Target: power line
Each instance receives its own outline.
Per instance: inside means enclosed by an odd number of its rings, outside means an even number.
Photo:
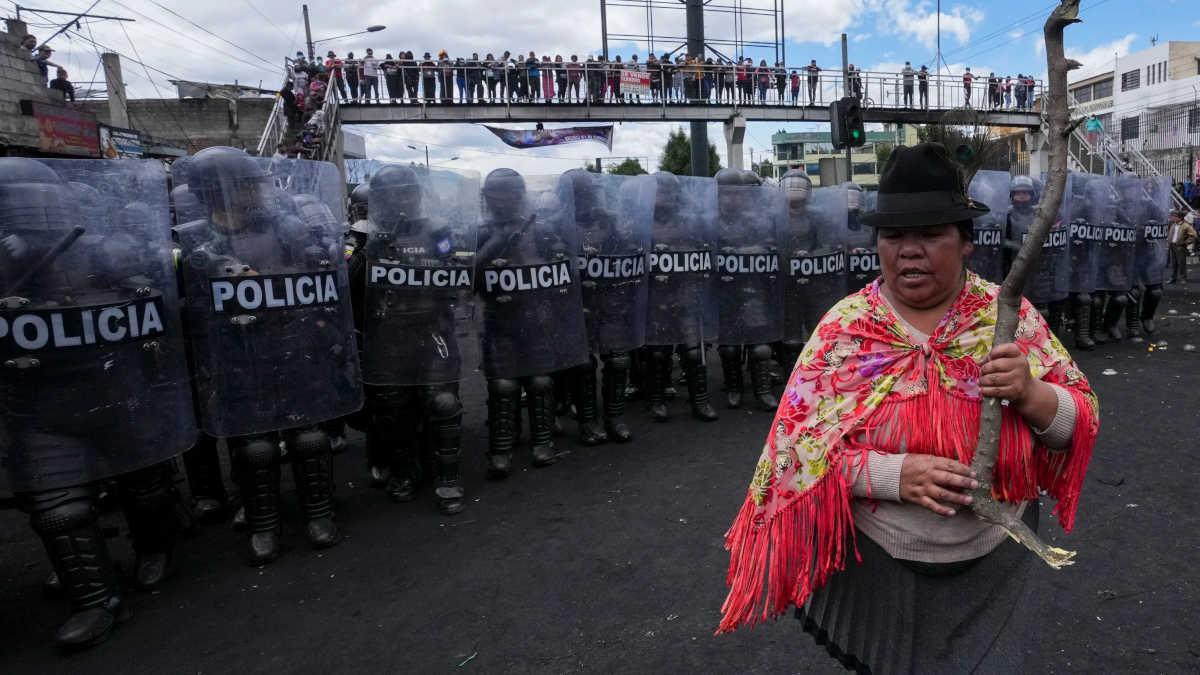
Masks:
[[[163,10],[181,19],[205,33],[224,42],[229,45],[246,53],[261,61],[269,66],[276,67],[275,63],[264,58],[245,48],[240,46],[213,32],[171,9],[162,5],[158,0],[150,0],[151,3]]]
[[[144,63],[142,63],[143,68],[146,72],[146,75],[155,91],[163,106],[164,110],[168,113],[187,142],[190,150],[194,145],[192,139],[180,122],[174,111],[163,98],[159,90],[157,85],[150,76],[149,72]],[[134,43],[122,24],[121,29],[134,52],[140,63],[140,55]]]

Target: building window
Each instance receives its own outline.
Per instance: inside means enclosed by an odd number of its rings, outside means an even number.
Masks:
[[[1072,93],[1077,103],[1084,103],[1092,100],[1092,89],[1089,85],[1072,90]]]
[[[1200,109],[1194,108],[1188,109],[1188,133],[1191,134],[1200,133]]]
[[[1121,140],[1125,141],[1139,138],[1139,118],[1136,116],[1121,119]]]
[[[1099,99],[1111,97],[1113,84],[1111,80],[1104,80],[1093,85],[1092,95],[1093,99]]]
[[[1100,122],[1103,128],[1106,132],[1111,133],[1112,127],[1112,113],[1106,113],[1101,115],[1097,116],[1097,118]]]
[[[1164,61],[1160,63],[1160,81],[1166,81],[1167,77],[1167,72],[1166,68],[1168,62]]]
[[[1136,89],[1140,87],[1140,70],[1134,70],[1121,74],[1121,91],[1128,91]]]
[[[1146,75],[1147,85],[1153,85],[1155,81],[1155,76],[1157,68],[1156,63],[1155,65],[1147,66],[1146,69]]]

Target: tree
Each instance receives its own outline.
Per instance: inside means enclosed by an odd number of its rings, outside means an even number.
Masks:
[[[609,174],[631,176],[642,175],[648,173],[637,158],[626,158],[623,161],[609,169]]]
[[[682,128],[678,128],[669,135],[658,170],[680,175],[691,175],[691,169],[690,140],[688,135]],[[710,142],[709,147],[709,177],[713,176],[721,168],[715,145]]]
[[[874,150],[877,162],[880,167],[880,171],[882,171],[882,167],[887,161],[894,150],[895,144],[888,142],[879,142],[874,144]]]
[[[774,165],[769,159],[765,159],[753,167],[756,174],[763,178],[774,178]]]

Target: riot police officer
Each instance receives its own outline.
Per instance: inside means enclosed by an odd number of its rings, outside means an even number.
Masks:
[[[1136,252],[1137,284],[1131,292],[1131,303],[1127,315],[1127,332],[1132,337],[1139,336],[1142,331],[1151,336],[1156,330],[1154,319],[1163,294],[1163,285],[1166,279],[1169,251],[1167,216],[1171,208],[1170,177],[1160,176],[1143,178],[1144,190],[1142,196],[1143,235],[1139,238]]]
[[[1095,342],[1118,341],[1123,338],[1119,325],[1123,314],[1130,303],[1130,293],[1134,286],[1137,241],[1143,233],[1145,202],[1141,199],[1143,190],[1140,178],[1135,175],[1123,175],[1113,178],[1101,199],[1114,204],[1112,222],[1103,229],[1103,241],[1098,254],[1096,288],[1104,304],[1103,321],[1103,335],[1094,336]]]
[[[186,293],[185,306],[202,428],[213,436],[227,438],[250,532],[248,550],[251,564],[266,564],[279,555],[279,489],[282,449],[286,443],[309,541],[315,547],[333,546],[339,538],[333,519],[330,437],[319,423],[345,416],[362,406],[362,394],[340,235],[333,223],[303,222],[292,197],[276,184],[306,189],[318,183],[338,180],[336,169],[323,163],[293,160],[271,164],[273,170],[289,172],[273,181],[263,162],[232,148],[215,147],[182,161],[189,191],[205,207],[204,217],[176,228]]]
[[[195,432],[167,234],[166,178],[160,166],[152,163],[0,158],[0,368],[0,495],[11,494],[43,542],[59,586],[69,599],[73,615],[57,630],[56,641],[64,647],[82,647],[104,640],[123,611],[117,577],[98,518],[99,482],[115,477],[136,553],[135,578],[139,586],[154,587],[169,573],[179,519],[170,458],[191,445]],[[77,208],[84,202],[90,207],[85,219]]]
[[[651,418],[656,422],[667,422],[666,392],[670,383],[673,352],[678,348],[681,354],[692,416],[703,421],[715,421],[718,417],[709,400],[706,359],[704,353],[706,340],[715,338],[717,331],[715,296],[713,291],[716,195],[713,181],[702,178],[682,178],[666,172],[653,173],[655,183],[655,203],[652,226],[652,245],[649,261],[650,284],[646,319],[647,393]]]
[[[432,466],[439,509],[447,515],[461,512],[465,505],[460,465],[462,407],[457,393],[462,361],[456,328],[457,313],[471,297],[476,220],[455,220],[447,208],[437,212],[425,197],[433,187],[420,181],[413,167],[385,166],[372,177],[369,190],[373,196],[367,221],[361,221],[367,238],[350,260],[350,277],[357,323],[362,334],[362,364],[367,402],[365,411],[367,448],[373,481],[385,480],[387,494],[395,501],[411,501],[423,467]],[[455,182],[446,185],[449,198],[471,201],[473,191]]]
[[[580,251],[575,227],[571,193],[555,178],[547,184],[539,182],[531,186],[518,172],[503,167],[490,172],[482,185],[484,213],[479,233],[476,261],[477,292],[483,298],[482,327],[480,335],[484,374],[488,381],[489,477],[499,479],[511,474],[512,456],[518,437],[518,414],[523,389],[527,396],[534,467],[545,467],[558,460],[553,440],[555,421],[553,374],[588,361],[577,261]]]
[[[861,290],[871,283],[879,274],[880,266],[874,229],[863,225],[861,219],[868,211],[866,194],[858,184],[849,181],[842,184],[847,197],[848,259],[848,292],[852,293]]]
[[[345,244],[345,257],[348,261],[357,249],[362,247],[366,242],[368,234],[366,223],[369,212],[369,183],[364,183],[357,186],[351,192],[349,199],[348,216],[349,224],[346,235]]]
[[[1065,301],[1070,291],[1069,265],[1070,259],[1068,254],[1069,232],[1062,218],[1056,218],[1043,244],[1036,269],[1027,279],[1023,294],[1041,313],[1054,333],[1060,335],[1065,331]],[[1009,207],[1007,211],[1005,225],[1005,275],[1028,235],[1034,219],[1039,193],[1037,185],[1031,177],[1024,175],[1012,177],[1009,188]]]
[[[781,186],[787,205],[787,215],[780,234],[781,246],[780,266],[784,266],[785,289],[783,307],[784,316],[783,361],[788,369],[794,365],[806,341],[824,313],[846,295],[847,277],[846,227],[847,211],[846,189],[840,186],[812,189],[810,178],[802,171],[792,169],[781,177]]]
[[[563,177],[572,192],[582,251],[579,262],[585,320],[591,354],[588,362],[574,369],[571,378],[581,441],[586,445],[595,445],[606,441],[629,442],[633,436],[623,418],[631,363],[630,352],[642,346],[645,338],[645,309],[648,290],[646,261],[649,244],[649,223],[653,202],[653,180],[648,178],[628,179],[576,169],[567,172]],[[604,420],[601,428],[597,406],[597,360],[603,363],[603,400]],[[615,208],[610,207],[610,199],[617,203]]]
[[[779,404],[771,392],[769,363],[772,353],[770,344],[782,339],[782,286],[778,268],[777,225],[785,210],[778,190],[762,187],[756,175],[734,169],[723,169],[716,174],[718,197],[716,281],[715,285],[718,304],[718,350],[721,360],[727,404],[731,408],[741,408],[744,387],[742,363],[748,361],[754,399],[761,409],[773,412]]]

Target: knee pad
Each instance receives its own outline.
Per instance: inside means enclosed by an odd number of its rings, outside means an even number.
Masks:
[[[742,355],[742,347],[739,345],[718,345],[717,350],[718,354],[722,361],[731,360],[739,360]]]
[[[74,487],[58,490],[29,494],[21,498],[23,509],[29,513],[32,527],[38,535],[51,535],[68,532],[94,523],[97,518],[95,490],[89,487]]]
[[[295,457],[302,459],[317,457],[331,452],[331,446],[329,436],[319,428],[311,428],[295,433],[289,446]]]
[[[770,344],[760,344],[752,346],[749,350],[749,356],[751,360],[758,361],[762,361],[769,360],[772,355],[772,350]]]
[[[451,419],[460,416],[462,412],[462,407],[458,397],[454,393],[446,391],[438,391],[433,393],[429,401],[429,411],[430,417],[436,420],[442,420]]]
[[[271,439],[263,437],[253,437],[255,438],[241,439],[236,442],[235,456],[239,458],[245,465],[251,468],[261,468],[268,467],[279,462],[281,457],[281,452],[277,443]]]
[[[1150,299],[1159,300],[1163,295],[1163,288],[1159,285],[1156,285],[1147,287],[1146,292],[1146,297]]]
[[[683,355],[685,362],[691,365],[699,365],[702,361],[702,353],[700,347],[688,347],[684,350]]]
[[[553,380],[551,376],[547,375],[532,376],[528,380],[528,390],[530,394],[548,394],[553,392]]]
[[[628,369],[631,367],[632,360],[629,354],[625,352],[614,352],[605,359],[605,366],[621,370]]]
[[[519,395],[520,390],[520,386],[517,380],[505,378],[493,379],[488,381],[488,390],[489,396],[504,396],[511,397]]]
[[[1118,292],[1112,294],[1109,300],[1119,307],[1123,307],[1129,304],[1129,297],[1127,293],[1122,293]]]
[[[123,476],[118,479],[122,491],[127,497],[132,507],[141,510],[154,509],[171,502],[172,498],[173,483],[171,466],[166,463],[156,465],[135,471]]]
[[[1093,303],[1093,297],[1088,293],[1079,293],[1072,296],[1072,303],[1075,305],[1088,305]]]

